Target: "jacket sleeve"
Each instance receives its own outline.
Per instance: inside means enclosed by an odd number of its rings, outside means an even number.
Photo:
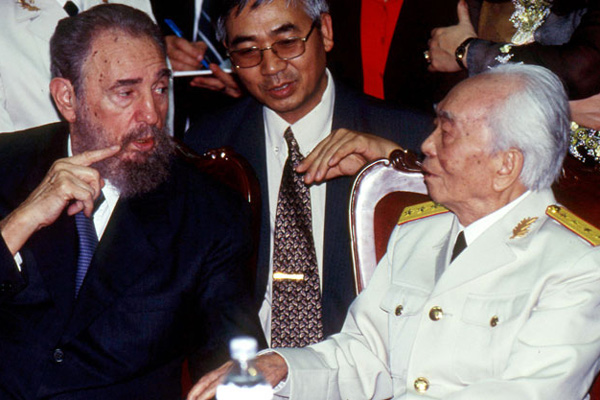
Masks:
[[[289,366],[288,383],[290,387],[290,400],[311,400],[382,399],[390,399],[393,395],[392,381],[389,364],[388,313],[382,310],[381,304],[389,286],[393,255],[389,251],[379,263],[372,278],[364,292],[360,294],[352,304],[341,332],[320,343],[310,346],[305,349],[277,349],[276,352],[283,356]],[[399,229],[393,233],[390,242],[395,242]]]
[[[13,296],[24,288],[26,284],[26,276],[24,272],[19,271],[14,258],[8,249],[5,242],[0,235],[0,303]]]
[[[600,0],[591,0],[588,5],[587,11],[581,16],[582,9],[574,11],[569,15],[561,16],[551,13],[545,23],[554,26],[550,29],[539,28],[536,34],[536,42],[519,46],[513,46],[509,49],[505,48],[506,43],[499,43],[478,39],[472,42],[469,48],[467,61],[470,75],[485,71],[489,67],[499,64],[501,58],[507,61],[538,65],[548,68],[560,77],[566,85],[571,100],[585,98],[600,93],[600,75],[597,70],[600,63]],[[572,30],[572,36],[564,38],[560,36]]]
[[[10,132],[14,130],[13,123],[8,112],[6,102],[6,95],[2,76],[0,73],[0,133],[5,132]]]

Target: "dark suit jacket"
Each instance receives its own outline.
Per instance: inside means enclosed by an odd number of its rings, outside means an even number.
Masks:
[[[431,73],[427,71],[427,65],[422,53],[428,48],[427,42],[433,28],[455,24],[457,20],[456,7],[458,1],[438,0],[404,0],[389,51],[384,76],[384,91],[385,99],[397,102],[404,106],[416,108],[433,114],[432,103],[440,101],[449,89],[467,74],[463,73],[451,74]],[[336,78],[343,81],[361,91],[363,90],[363,71],[362,67],[360,18],[361,0],[330,0],[330,12],[332,17],[334,34],[334,47],[328,55],[328,65]]]
[[[211,368],[227,356],[226,344],[231,336],[245,332],[261,337],[251,299],[248,273],[244,266],[249,253],[249,231],[247,210],[243,201],[182,162],[174,160],[171,178],[152,192],[133,198],[119,200],[97,249],[78,297],[74,299],[74,283],[77,253],[77,235],[73,217],[63,214],[55,223],[35,233],[20,252],[24,259],[23,272],[19,274],[4,242],[0,241],[0,398],[21,399],[47,398],[60,399],[175,399],[180,397],[181,362],[184,356],[194,354],[204,361],[204,365],[193,365],[194,369]],[[66,155],[67,126],[63,124],[53,124],[26,131],[0,136],[0,216],[4,216],[18,205],[39,183],[54,160]]]
[[[269,267],[270,232],[264,125],[262,110],[262,106],[252,98],[246,98],[233,107],[215,115],[201,119],[186,133],[185,140],[190,146],[199,152],[225,145],[230,145],[250,162],[257,174],[261,184],[262,214],[256,295],[257,301],[262,301],[266,289]],[[328,335],[339,331],[345,318],[348,306],[355,296],[354,277],[352,272],[347,209],[353,177],[342,177],[327,182],[325,230],[324,235],[323,274],[322,289],[324,333]],[[353,92],[336,82],[336,92],[333,121],[333,130],[342,127],[364,132],[374,133],[390,138],[410,149],[417,149],[425,136],[430,130],[430,120],[418,114],[397,109]]]

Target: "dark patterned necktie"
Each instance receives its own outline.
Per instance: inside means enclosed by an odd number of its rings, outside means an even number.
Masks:
[[[451,263],[467,246],[464,233],[464,229],[463,231],[461,231],[457,237],[453,250],[451,259]]]
[[[323,337],[321,299],[318,269],[312,229],[310,197],[309,189],[303,181],[301,176],[294,171],[294,167],[303,159],[290,127],[283,134],[288,145],[289,153],[283,171],[276,212],[273,266],[274,275],[273,280],[272,317],[271,347],[301,347],[321,341]]]
[[[76,4],[75,4],[70,0],[66,2],[63,8],[65,8],[64,9],[70,17],[72,17],[78,14],[79,10]]]
[[[75,221],[79,239],[79,250],[77,264],[77,268],[75,280],[75,296],[77,297],[95,251],[98,244],[98,239],[93,219],[93,214],[91,218],[89,218],[81,211],[75,215]],[[104,200],[104,196],[101,191],[94,204],[94,211],[97,210]]]

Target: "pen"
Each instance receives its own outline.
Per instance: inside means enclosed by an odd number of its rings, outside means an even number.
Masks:
[[[183,38],[183,33],[180,29],[175,23],[172,19],[165,19],[164,21],[175,34],[177,36],[181,38]],[[209,69],[209,65],[207,61],[203,58],[201,62],[206,69]]]

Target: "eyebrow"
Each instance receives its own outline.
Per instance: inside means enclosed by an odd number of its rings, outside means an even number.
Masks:
[[[111,90],[119,88],[125,86],[130,86],[138,84],[142,82],[142,78],[134,78],[130,79],[123,79],[117,80],[115,84],[110,87]]]
[[[128,79],[122,79],[118,80],[115,84],[110,87],[110,91],[121,87],[134,85],[139,84],[143,81],[143,78],[132,78]],[[172,75],[172,71],[167,68],[163,68],[156,75],[157,79],[160,79],[164,77],[169,77]]]
[[[271,35],[273,36],[289,32],[298,31],[298,26],[292,23],[286,23],[276,28],[271,31]],[[256,35],[247,35],[243,36],[237,36],[231,41],[230,46],[234,46],[244,42],[252,41],[256,41],[257,37]]]
[[[441,111],[437,111],[437,115],[439,119],[440,118],[450,121],[450,122],[454,122],[455,118],[454,118],[453,114],[445,110],[439,110]]]
[[[159,79],[165,77],[170,78],[172,75],[172,70],[168,68],[164,68],[157,73],[157,78]]]

